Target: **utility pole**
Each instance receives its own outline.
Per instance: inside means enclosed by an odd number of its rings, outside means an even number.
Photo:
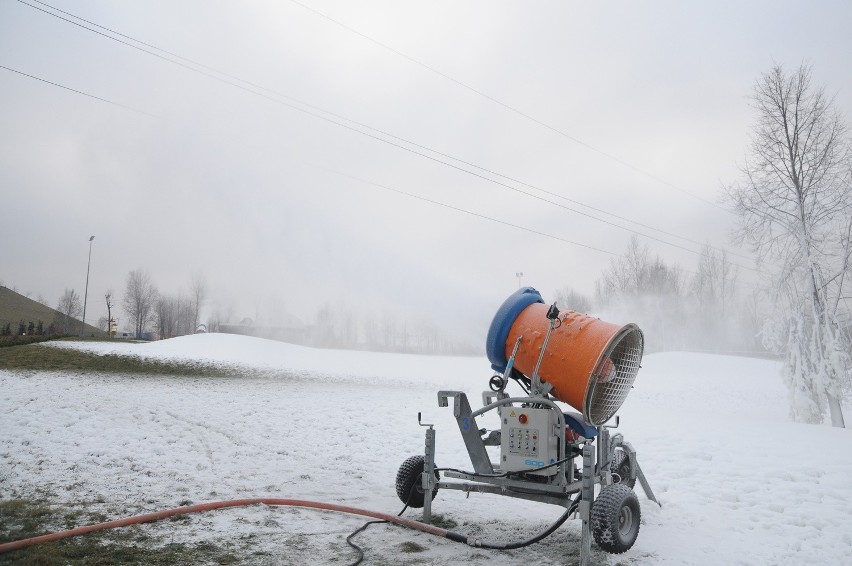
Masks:
[[[85,290],[84,297],[84,307],[80,334],[81,338],[84,334],[84,330],[86,313],[87,296],[89,277],[91,258],[92,242],[95,237],[93,234],[89,239],[89,251],[87,267],[87,273]]]
[[[523,272],[516,272],[515,276],[518,278],[518,283],[520,289],[522,286],[522,282]]]

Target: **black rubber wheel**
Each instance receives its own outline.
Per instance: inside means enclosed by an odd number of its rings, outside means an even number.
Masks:
[[[422,485],[422,477],[425,467],[425,456],[420,455],[410,457],[403,462],[398,471],[396,478],[396,492],[400,500],[405,504],[413,508],[422,508],[424,505],[425,494]],[[438,491],[438,485],[433,488],[432,497],[434,499]],[[441,479],[439,474],[436,470],[434,473],[436,479]]]
[[[631,478],[631,467],[630,460],[626,452],[620,449],[616,449],[613,454],[610,468],[611,472],[618,475],[619,477],[618,483],[624,484],[632,489],[635,485],[636,479],[635,477]]]
[[[604,551],[615,554],[620,554],[630,549],[634,543],[638,535],[640,524],[640,509],[638,500],[634,492],[624,484],[618,483],[603,487],[600,493],[593,503],[591,510],[591,523],[592,533],[597,544]]]

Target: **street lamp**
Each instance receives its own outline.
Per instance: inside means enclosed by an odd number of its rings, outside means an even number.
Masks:
[[[519,289],[520,288],[522,287],[522,282],[523,272],[516,272],[515,276],[518,278]]]
[[[85,320],[86,314],[87,294],[88,290],[89,274],[91,259],[92,242],[96,236],[92,235],[89,239],[90,246],[87,267],[87,273],[85,290],[84,299],[84,307],[82,320],[81,325],[81,329],[80,336],[82,337],[84,333]]]

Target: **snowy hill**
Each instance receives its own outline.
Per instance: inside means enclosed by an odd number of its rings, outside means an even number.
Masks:
[[[394,513],[401,507],[393,488],[395,472],[404,458],[422,451],[424,430],[417,425],[417,413],[436,425],[438,465],[471,468],[450,410],[436,406],[438,389],[463,389],[476,404],[491,372],[485,358],[457,358],[319,350],[247,337],[207,334],[147,344],[69,342],[37,347],[66,347],[155,358],[201,360],[266,370],[260,377],[180,378],[109,375],[0,372],[0,498],[13,498],[48,492],[64,503],[105,509],[126,508],[129,514],[172,507],[187,499],[196,502],[243,497],[288,497],[324,501]],[[663,507],[659,508],[638,492],[644,518],[636,545],[622,557],[595,553],[596,564],[852,564],[852,432],[789,422],[777,361],[679,353],[647,355],[634,388],[622,409],[620,432],[637,448],[639,460]],[[247,508],[193,516],[189,522],[147,524],[151,534],[167,541],[250,540],[252,547],[271,553],[274,563],[348,563],[353,557],[344,538],[363,522],[361,518],[293,508]],[[566,564],[578,557],[579,521],[569,521],[547,540],[526,549],[504,552],[482,551],[397,527],[376,525],[358,537],[368,561],[419,564]],[[561,514],[558,507],[493,496],[440,492],[432,508],[466,532],[494,542],[527,539]],[[399,552],[403,542],[416,542],[425,550],[411,555]]]

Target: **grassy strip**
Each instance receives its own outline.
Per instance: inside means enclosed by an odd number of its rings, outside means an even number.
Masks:
[[[80,371],[164,375],[223,377],[234,375],[234,371],[224,367],[196,362],[186,362],[155,360],[148,360],[132,356],[100,355],[68,348],[45,347],[33,344],[0,348],[0,369],[13,370]]]
[[[14,335],[12,336],[0,336],[0,348],[36,343],[59,339],[62,337],[58,335]]]
[[[50,565],[59,564],[75,566],[128,565],[177,565],[202,563],[235,564],[239,562],[236,555],[208,542],[194,544],[172,543],[157,547],[152,547],[153,540],[140,528],[129,527],[80,536],[0,554],[0,565]],[[70,510],[25,499],[0,501],[0,543],[10,542],[44,534],[65,528],[106,521],[103,515]]]

